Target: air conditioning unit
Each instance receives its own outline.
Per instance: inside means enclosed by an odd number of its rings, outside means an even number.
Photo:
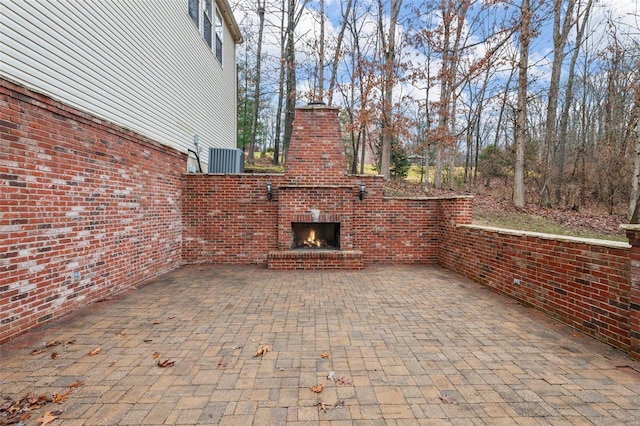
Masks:
[[[222,173],[235,174],[244,172],[244,155],[243,150],[231,148],[209,148],[209,152],[208,173]]]

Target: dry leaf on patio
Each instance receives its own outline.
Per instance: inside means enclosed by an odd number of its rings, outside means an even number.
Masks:
[[[330,354],[328,353],[322,353],[321,356],[321,358],[325,359],[330,358]]]
[[[318,400],[315,406],[317,406],[324,412],[326,412],[326,410],[332,408],[330,404],[327,404],[321,400]]]
[[[254,357],[263,356],[267,354],[270,351],[270,347],[266,345],[258,349],[259,350],[255,353]]]
[[[441,394],[439,397],[444,403],[456,405],[457,403],[457,402],[456,398],[453,397],[445,394]]]
[[[84,385],[85,383],[81,381],[76,381],[68,386],[69,388],[70,389],[77,388]]]
[[[159,320],[155,320],[153,323],[153,325],[157,325],[161,323],[161,321]]]
[[[48,411],[44,413],[43,417],[37,419],[37,422],[41,424],[42,425],[46,425],[52,422],[58,418],[56,415],[52,414],[53,413]]]
[[[167,359],[168,360],[160,361],[156,364],[160,367],[165,368],[174,366],[175,362]]]
[[[34,349],[31,353],[31,355],[37,355],[42,353],[44,352],[40,349]]]
[[[221,369],[226,368],[227,364],[227,362],[220,361],[217,366],[217,367]]]
[[[89,356],[93,356],[98,354],[101,353],[101,347],[100,347],[95,348],[95,349],[88,353]]]
[[[143,342],[148,343],[150,343],[154,340],[150,339],[144,339]]]
[[[159,352],[154,352],[152,356],[154,358],[152,359],[157,359],[159,356],[160,355]]]
[[[324,387],[324,385],[322,384],[317,384],[319,385],[312,386],[310,387],[311,391],[315,392],[316,393],[320,393],[323,391]]]
[[[46,347],[50,347],[60,345],[61,343],[62,342],[55,340],[51,340],[53,341],[47,341],[45,344]]]
[[[50,359],[56,359],[58,357],[59,353],[57,352],[53,352],[50,357],[52,358]]]
[[[341,385],[350,385],[352,384],[351,379],[347,376],[341,376],[335,380],[336,382],[337,383]]]
[[[121,333],[116,333],[116,336],[121,338],[125,338],[128,336],[123,332],[119,332]]]
[[[72,390],[70,387],[66,392],[62,393],[58,393],[54,394],[52,402],[58,403],[60,404],[65,401],[70,394]]]

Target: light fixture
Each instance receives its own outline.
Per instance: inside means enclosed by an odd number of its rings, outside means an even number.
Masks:
[[[366,188],[365,183],[363,182],[361,182],[359,186],[359,199],[362,200],[363,200]]]
[[[271,200],[273,196],[272,187],[272,185],[270,181],[267,181],[266,185],[267,195],[268,199]]]

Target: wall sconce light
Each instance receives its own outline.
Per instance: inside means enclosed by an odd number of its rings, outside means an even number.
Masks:
[[[266,186],[266,188],[268,200],[271,200],[273,196],[272,185],[270,181],[267,181]]]
[[[361,182],[359,186],[359,199],[362,200],[363,200],[366,188],[365,183],[363,182]]]

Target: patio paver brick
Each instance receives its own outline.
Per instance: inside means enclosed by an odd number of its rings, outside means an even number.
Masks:
[[[33,411],[31,424],[47,410],[62,410],[55,424],[217,424],[416,425],[425,424],[484,425],[575,424],[640,425],[640,365],[630,357],[515,302],[442,268],[431,266],[370,266],[360,271],[271,271],[259,266],[190,265],[157,278],[144,285],[82,309],[0,346],[0,395],[18,399],[29,393],[61,393],[80,380],[84,385],[73,388],[65,401]],[[266,344],[271,350],[260,358],[253,355]],[[176,362],[172,367],[158,368],[160,359]],[[44,341],[74,342],[45,348]],[[325,389],[317,395],[309,387],[321,383]],[[327,380],[330,371],[347,382]],[[92,357],[87,354],[99,346],[102,352]],[[317,407],[318,400],[327,404],[326,412]],[[42,349],[42,354],[30,355],[33,349]]]

